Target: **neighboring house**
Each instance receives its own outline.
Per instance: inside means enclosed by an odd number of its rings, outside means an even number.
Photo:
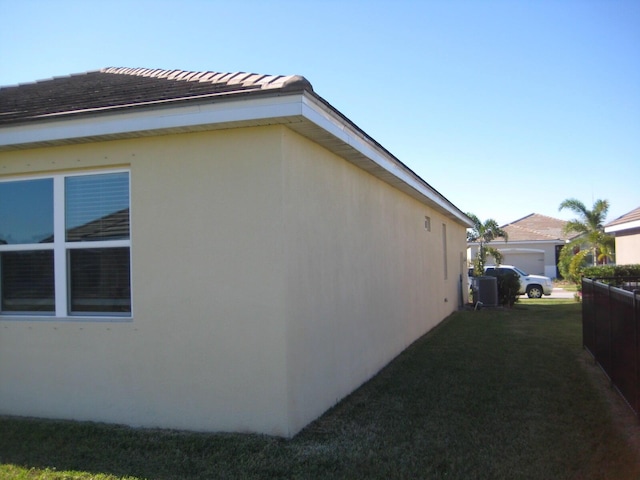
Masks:
[[[557,265],[561,248],[574,238],[575,234],[565,234],[563,230],[567,222],[562,220],[539,214],[533,213],[501,227],[508,234],[508,243],[501,237],[494,240],[490,245],[500,251],[504,257],[502,263],[516,266],[530,274],[542,275],[552,278],[558,277]],[[468,247],[468,257],[470,261],[476,256],[479,246],[478,242],[469,242]]]
[[[615,260],[617,265],[640,264],[640,206],[630,212],[608,223],[605,227],[605,232],[615,235]]]
[[[98,421],[141,426],[213,431],[249,431],[290,437],[376,373],[416,339],[426,333],[467,300],[461,281],[465,267],[466,229],[472,225],[466,215],[317,94],[304,77],[112,68],[0,89],[0,414]]]

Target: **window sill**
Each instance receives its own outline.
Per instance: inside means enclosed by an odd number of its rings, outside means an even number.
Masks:
[[[54,316],[40,315],[26,314],[24,315],[0,315],[0,322],[27,322],[50,323],[58,322],[69,323],[129,323],[133,322],[133,316],[85,316],[85,315],[58,317]]]

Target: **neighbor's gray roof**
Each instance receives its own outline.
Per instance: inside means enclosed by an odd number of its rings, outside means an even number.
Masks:
[[[70,242],[85,241],[107,240],[129,238],[130,232],[130,220],[129,209],[127,208],[109,214],[81,225],[66,230],[66,241]],[[53,234],[40,241],[39,243],[52,243],[54,239]]]
[[[639,207],[619,217],[610,222],[605,226],[606,228],[621,225],[632,222],[640,221],[640,207]]]
[[[206,97],[254,94],[262,92],[314,90],[304,77],[297,75],[267,75],[247,73],[190,72],[186,71],[136,68],[119,68],[111,67],[99,70],[0,88],[0,125],[50,118],[58,116],[153,104],[201,99]]]
[[[549,241],[555,240],[564,242],[577,236],[575,233],[569,234],[564,233],[563,229],[567,223],[566,221],[535,213],[533,213],[522,218],[500,227],[508,233],[508,240],[511,242],[520,241],[524,242],[529,241]]]

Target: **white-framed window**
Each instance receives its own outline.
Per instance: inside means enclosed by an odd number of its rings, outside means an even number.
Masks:
[[[0,317],[23,315],[59,318],[64,317],[131,318],[130,203],[129,171],[117,171],[72,173],[36,177],[0,180]]]

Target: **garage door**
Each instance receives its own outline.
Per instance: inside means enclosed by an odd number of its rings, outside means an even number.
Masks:
[[[521,269],[530,274],[543,275],[545,270],[544,265],[544,252],[504,252],[504,256],[503,263],[509,265],[513,265]]]

